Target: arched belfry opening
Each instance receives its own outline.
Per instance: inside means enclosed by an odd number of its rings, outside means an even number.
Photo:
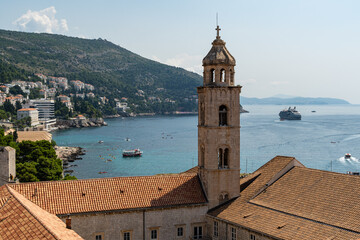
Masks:
[[[226,78],[225,75],[225,69],[221,69],[220,72],[220,81],[221,83],[225,82]]]
[[[215,69],[211,69],[210,72],[210,78],[211,76],[210,81],[211,83],[215,83],[216,79],[215,81]]]
[[[229,168],[229,149],[225,147],[226,148],[219,148],[218,151],[218,169],[225,169]]]
[[[228,111],[226,106],[225,105],[221,105],[219,108],[219,126],[227,126],[228,124]]]

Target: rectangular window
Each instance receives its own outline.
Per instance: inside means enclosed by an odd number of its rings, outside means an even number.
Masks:
[[[194,239],[202,239],[203,235],[202,230],[202,226],[195,226],[194,229]]]
[[[236,228],[231,227],[231,240],[236,240],[237,237]]]
[[[250,240],[256,240],[256,239],[255,235],[251,234],[250,235]]]
[[[183,234],[183,227],[178,227],[177,230],[177,236],[179,237],[183,236],[184,232]]]
[[[214,237],[218,237],[218,222],[216,221],[214,221],[213,229],[213,233]]]
[[[102,240],[102,235],[96,235],[95,238],[95,240]]]
[[[123,235],[123,240],[131,240],[131,236],[130,232],[124,232]]]
[[[151,239],[158,239],[157,234],[158,236],[157,231],[157,229],[153,229],[152,231],[151,229]]]

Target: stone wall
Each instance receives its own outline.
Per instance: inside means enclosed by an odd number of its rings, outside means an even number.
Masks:
[[[8,146],[6,147],[1,146],[0,149],[0,186],[8,183],[15,182],[16,174],[16,156],[15,152],[16,152],[14,148]]]
[[[131,233],[131,239],[138,240],[150,240],[151,230],[156,229],[158,230],[158,239],[169,240],[173,239],[180,240],[188,239],[193,233],[193,226],[202,226],[205,232],[206,227],[205,216],[208,209],[206,205],[201,205],[199,206],[193,206],[173,208],[168,208],[152,210],[140,210],[129,212],[115,212],[91,214],[71,215],[71,221],[72,229],[85,239],[94,240],[96,235],[102,235],[104,240],[123,240],[123,233],[126,231]],[[179,226],[184,228],[184,237],[177,237],[177,229]],[[66,216],[59,217],[65,222]]]
[[[231,224],[217,219],[215,219],[209,216],[207,216],[207,231],[212,240],[221,240],[225,239],[230,240],[249,240],[253,239],[260,240],[272,240],[275,239],[260,233],[254,232],[249,229]],[[215,236],[214,231],[214,222],[218,222],[218,234],[219,235]],[[235,229],[235,231],[232,230]]]

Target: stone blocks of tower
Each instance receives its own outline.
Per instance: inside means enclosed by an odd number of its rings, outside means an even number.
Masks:
[[[0,186],[9,183],[15,182],[16,174],[16,152],[14,148],[7,146],[5,147],[1,146],[0,149]]]
[[[240,99],[241,86],[208,86],[206,87],[198,87],[199,105],[198,140],[200,176],[202,180],[208,199],[210,208],[215,206],[224,201],[239,196],[240,188],[240,109]]]

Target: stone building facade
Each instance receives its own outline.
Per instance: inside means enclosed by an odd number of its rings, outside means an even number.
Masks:
[[[33,108],[22,108],[24,109],[19,109],[17,112],[17,118],[18,120],[28,117],[32,118],[31,119],[31,126],[35,126],[39,125],[39,118],[38,120],[39,113],[37,109]]]
[[[7,146],[6,147],[0,146],[0,186],[10,183],[14,183],[16,178],[16,156],[15,149],[11,147]]]

